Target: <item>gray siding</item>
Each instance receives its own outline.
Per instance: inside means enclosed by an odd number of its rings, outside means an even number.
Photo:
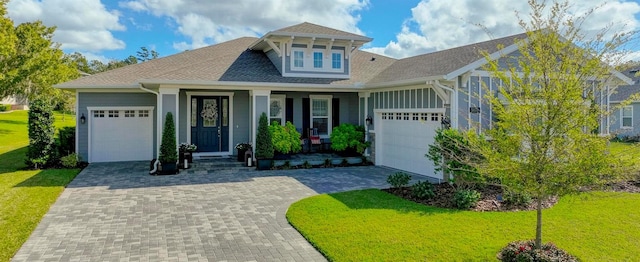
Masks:
[[[612,115],[610,117],[610,134],[615,135],[621,137],[631,136],[635,136],[640,135],[640,103],[635,102],[628,105],[633,107],[632,128],[622,128],[621,117],[621,109],[617,109],[613,111]],[[610,105],[615,108],[620,105],[616,103]]]
[[[163,108],[162,113],[163,111],[162,120],[162,127],[164,127],[167,113],[170,112],[172,113],[174,120],[174,126],[179,126],[176,122],[177,117],[176,112],[177,108],[176,101],[176,95],[174,94],[162,94],[162,104]]]
[[[311,71],[291,70],[291,63],[293,52],[291,52],[291,56],[283,56],[285,63],[284,73],[299,74],[315,74],[320,76],[325,75],[335,75],[340,76],[346,78],[349,74],[349,60],[345,59],[346,54],[343,53],[342,60],[342,64],[343,70],[340,72],[327,72]],[[332,50],[340,50],[345,51],[345,47],[336,46],[332,46]],[[306,48],[306,45],[294,44],[293,47],[300,48]],[[326,46],[322,45],[315,45],[312,47],[322,49],[326,49]]]
[[[157,120],[156,113],[157,115],[156,97],[154,94],[146,93],[85,93],[81,92],[78,96],[78,110],[77,115],[81,115],[84,114],[87,118],[91,117],[86,107],[132,106],[153,106],[154,108],[152,115],[153,119],[153,125],[156,126]],[[78,152],[77,152],[84,162],[88,160],[88,122],[84,124],[80,124],[77,126],[78,134]],[[153,136],[154,146],[153,151],[155,156],[156,148],[155,141],[157,141],[156,129],[153,127]]]

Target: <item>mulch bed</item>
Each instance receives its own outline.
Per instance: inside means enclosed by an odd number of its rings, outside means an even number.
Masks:
[[[398,189],[390,188],[382,190],[402,198],[418,203],[426,205],[444,208],[454,209],[456,208],[452,202],[453,196],[455,192],[455,188],[451,185],[447,183],[434,185],[435,198],[424,200],[413,197],[410,187],[403,187]],[[498,195],[502,195],[502,189],[497,186],[487,186],[479,191],[481,194],[481,198],[475,207],[470,210],[481,212],[488,211],[521,211],[536,210],[536,204],[534,200],[529,206],[521,206],[507,205],[503,202],[498,200]],[[626,182],[616,183],[607,186],[606,190],[617,192],[621,192],[640,193],[640,181],[630,181]],[[557,203],[558,197],[553,197],[543,202],[543,208],[547,208],[551,207]]]

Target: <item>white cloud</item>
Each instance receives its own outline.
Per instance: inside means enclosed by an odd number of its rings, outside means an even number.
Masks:
[[[489,1],[461,0],[454,5],[448,0],[424,0],[412,9],[412,17],[406,21],[394,40],[390,41],[385,47],[366,48],[365,50],[399,58],[420,54],[430,51],[435,51],[506,36],[523,32],[518,23],[517,12],[521,18],[526,19],[530,11],[528,4],[524,1],[499,0]],[[618,25],[626,25],[626,30],[639,28],[639,22],[633,15],[640,13],[640,5],[635,2],[623,2],[623,0],[615,0],[606,4],[594,12],[582,26],[583,30],[589,31],[601,29],[612,23]],[[590,8],[602,5],[602,0],[573,0],[570,9],[572,13],[567,15],[581,15]],[[616,30],[620,30],[619,26]]]
[[[317,1],[295,0],[263,1],[242,0],[224,1],[194,0],[190,1],[182,0],[134,0],[120,2],[118,6],[140,12],[147,12],[159,17],[170,17],[177,25],[177,32],[187,37],[189,41],[178,42],[173,45],[178,50],[192,49],[244,36],[258,36],[275,29],[303,22],[309,22],[347,31],[362,34],[356,25],[361,18],[356,14],[369,5],[368,0],[329,0]]]
[[[47,26],[57,26],[53,40],[62,44],[62,48],[92,51],[123,49],[126,44],[112,35],[111,31],[121,31],[126,29],[123,25],[119,23],[119,13],[116,11],[109,11],[105,7],[99,0],[44,0],[40,1],[32,0],[13,0],[8,2],[7,6],[9,17],[17,23],[40,20]]]

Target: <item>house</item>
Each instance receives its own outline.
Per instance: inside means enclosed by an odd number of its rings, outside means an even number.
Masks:
[[[78,117],[76,150],[83,159],[92,162],[149,160],[157,156],[165,113],[172,112],[175,116],[177,141],[197,144],[199,156],[234,155],[234,144],[249,141],[254,144],[258,118],[264,112],[277,122],[291,121],[303,134],[310,128],[317,128],[321,137],[328,138],[333,128],[341,123],[352,123],[366,126],[368,139],[373,142],[368,154],[375,164],[435,177],[433,164],[424,156],[445,116],[453,127],[465,129],[473,126],[480,129],[490,127],[492,118],[489,106],[480,102],[483,81],[492,91],[495,83],[481,67],[487,62],[479,51],[487,51],[493,59],[518,51],[514,40],[526,38],[526,33],[402,59],[395,59],[360,50],[363,45],[373,40],[367,37],[309,23],[302,23],[270,32],[259,38],[245,37],[81,78],[58,85],[58,88],[76,90]]]
[[[11,106],[11,110],[27,110],[29,109],[28,104],[28,100],[26,97],[17,95],[11,95],[13,96],[8,96],[1,99],[0,101],[0,105],[9,105]]]
[[[640,136],[640,101],[636,99],[622,106],[622,103],[634,96],[640,95],[640,86],[638,72],[640,71],[639,67],[623,72],[625,75],[632,79],[634,83],[630,85],[624,85],[620,86],[609,96],[610,106],[614,109],[612,114],[609,117],[609,128],[607,134],[615,135],[622,138],[627,137],[636,137]]]

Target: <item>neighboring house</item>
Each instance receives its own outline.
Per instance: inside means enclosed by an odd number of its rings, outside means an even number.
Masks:
[[[620,86],[609,97],[610,102],[613,112],[609,117],[609,129],[607,133],[613,135],[620,137],[640,136],[640,84],[638,80],[640,80],[640,76],[637,76],[640,69],[637,68],[622,72],[634,81],[634,84]],[[625,101],[634,96],[638,96],[638,99],[630,101]],[[623,102],[629,102],[623,106],[620,104]]]
[[[17,95],[13,95],[4,98],[0,101],[0,105],[11,105],[11,110],[28,110],[28,100],[26,97]]]
[[[487,63],[479,51],[487,51],[493,59],[518,51],[514,40],[526,38],[526,33],[403,59],[395,59],[359,50],[370,38],[309,23],[303,23],[270,32],[260,38],[246,37],[85,77],[56,86],[77,91],[77,116],[86,116],[86,123],[77,123],[77,153],[89,162],[149,160],[157,156],[165,113],[171,112],[175,115],[177,141],[196,144],[200,156],[233,155],[235,144],[248,141],[254,144],[258,117],[264,112],[277,122],[291,121],[305,137],[309,128],[317,128],[322,137],[329,138],[332,128],[342,123],[366,125],[368,138],[372,143],[369,153],[375,164],[441,178],[425,155],[443,118],[447,117],[453,127],[464,129],[474,126],[480,129],[490,127],[492,116],[489,105],[479,102],[483,92],[480,82],[485,82],[492,92],[496,84],[481,67]],[[372,124],[367,124],[367,118],[374,120]],[[500,52],[498,46],[505,46]]]

